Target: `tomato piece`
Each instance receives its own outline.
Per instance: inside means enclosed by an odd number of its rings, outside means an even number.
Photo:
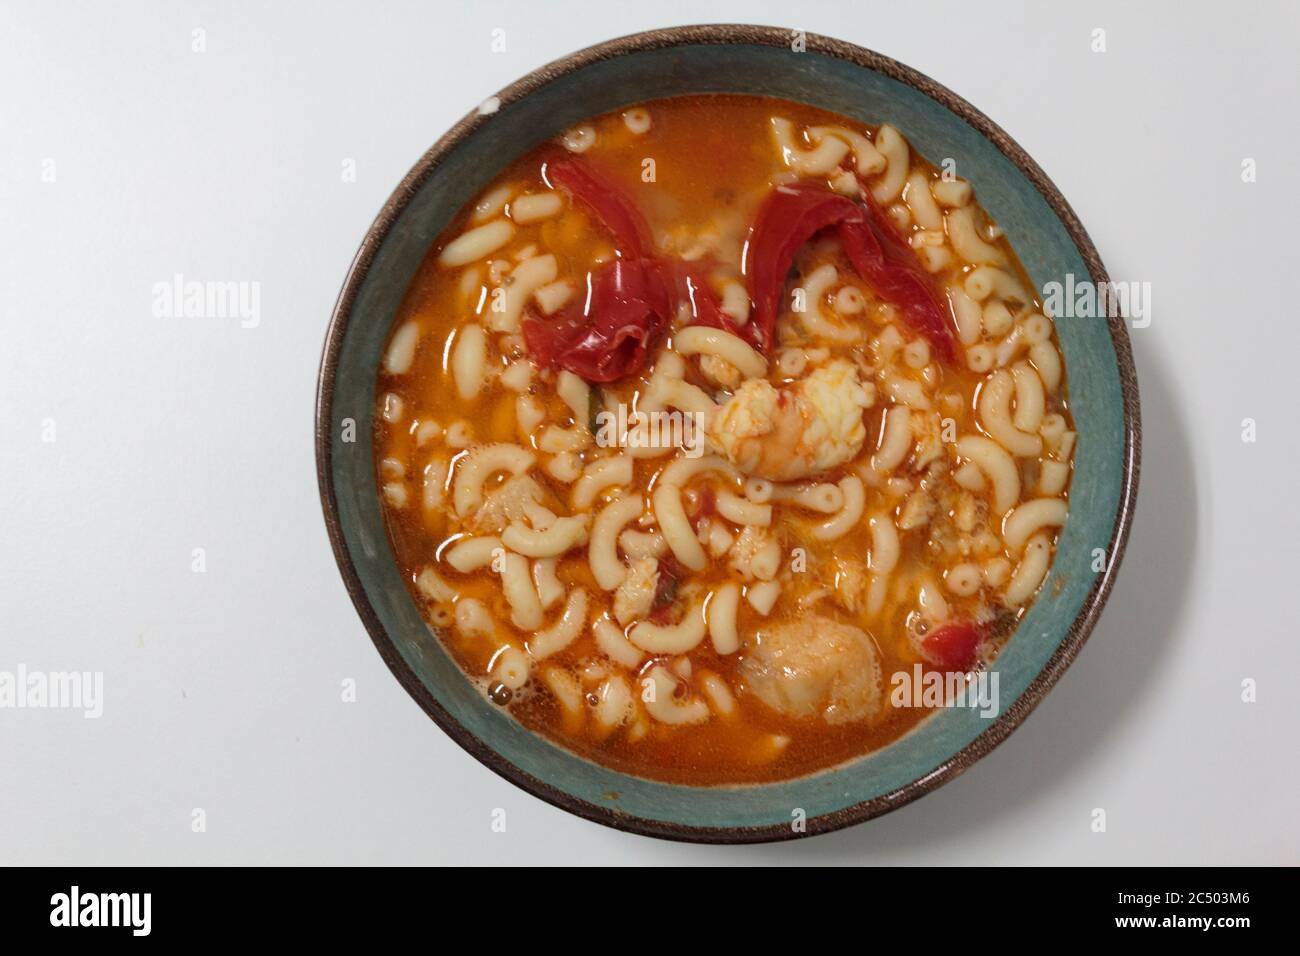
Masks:
[[[977,649],[984,636],[984,630],[971,621],[959,621],[942,625],[928,633],[921,641],[921,654],[933,665],[948,671],[966,671],[971,669],[977,661]]]
[[[671,609],[676,601],[680,579],[686,576],[686,570],[670,554],[658,559],[658,575],[655,595],[653,599],[649,619],[655,624],[667,624]]]
[[[717,493],[711,486],[704,485],[699,491],[698,503],[693,516],[697,521],[714,516],[716,512]]]

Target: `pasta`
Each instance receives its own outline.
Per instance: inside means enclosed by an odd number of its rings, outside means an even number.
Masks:
[[[1034,533],[1046,527],[1056,527],[1063,524],[1067,516],[1067,508],[1063,499],[1053,497],[1033,499],[1020,505],[1005,518],[1003,529],[1003,539],[1010,550],[1014,553],[1020,550]]]
[[[604,739],[617,728],[627,722],[636,711],[630,687],[626,679],[621,676],[616,675],[605,680],[596,692],[596,701],[593,708],[593,714],[599,738]]]
[[[1005,514],[1020,498],[1020,474],[1013,458],[1003,445],[978,435],[969,435],[961,438],[956,445],[956,450],[959,455],[970,460],[988,477],[994,491],[993,508],[997,514]]]
[[[798,103],[739,96],[687,96],[635,105],[584,121],[509,163],[432,245],[381,348],[373,411],[375,485],[398,565],[422,614],[489,703],[590,760],[642,776],[695,785],[780,780],[824,769],[887,745],[915,726],[931,707],[897,708],[887,691],[891,677],[919,672],[964,678],[990,665],[1049,578],[1061,535],[1067,532],[1076,448],[1066,369],[1054,327],[1009,242],[974,194],[978,185],[943,173],[913,151],[903,128],[866,126]],[[643,179],[648,156],[662,175]]]
[[[482,260],[508,242],[514,234],[516,228],[503,218],[489,223],[470,229],[449,243],[439,256],[439,264],[445,267],[461,266]]]
[[[638,621],[628,632],[628,640],[636,646],[651,654],[683,654],[695,648],[704,638],[708,627],[700,603],[688,609],[680,622],[674,625],[661,625],[648,620]]]
[[[740,586],[735,582],[728,582],[716,591],[710,599],[707,612],[707,623],[709,634],[716,652],[721,655],[734,653],[740,648],[740,640],[737,623],[740,595]]]
[[[478,324],[472,324],[465,327],[456,341],[452,361],[453,376],[457,392],[462,399],[471,400],[477,396],[482,386],[486,365],[487,344],[485,331]]]
[[[948,237],[955,253],[968,263],[977,264],[1002,264],[1005,260],[1005,255],[1001,248],[984,240],[978,233],[974,217],[974,209],[970,206],[963,206],[949,211],[944,218]]]
[[[887,124],[881,126],[876,136],[875,145],[886,161],[886,168],[871,190],[876,202],[884,205],[898,198],[901,194],[909,172],[909,151],[906,142],[895,128]]]
[[[491,536],[461,540],[444,553],[443,558],[453,569],[463,574],[489,566],[497,555],[504,553],[501,539]]]
[[[498,294],[494,295],[491,307],[488,311],[489,325],[493,331],[511,333],[518,331],[523,310],[529,299],[556,279],[558,272],[557,260],[553,254],[530,257],[513,268],[508,276],[509,282],[498,287]]]
[[[517,553],[504,554],[501,575],[503,592],[511,607],[511,620],[515,627],[525,630],[532,630],[540,627],[543,619],[543,611],[540,598],[532,580],[530,567],[527,559]]]
[[[839,487],[843,500],[843,506],[837,514],[816,526],[813,531],[814,537],[822,541],[832,541],[845,535],[860,522],[865,505],[864,487],[860,478],[850,475],[840,480]]]
[[[816,147],[810,150],[801,147],[796,140],[794,124],[786,118],[776,117],[770,120],[774,136],[786,165],[801,175],[824,175],[835,169],[850,151],[849,145],[839,137],[823,137]]]
[[[645,680],[647,691],[643,696],[646,708],[657,721],[666,725],[695,724],[707,720],[709,713],[708,705],[699,698],[682,700],[678,698],[677,689],[679,685],[677,678],[661,665],[656,665],[650,669]]]
[[[421,331],[419,325],[412,321],[404,324],[391,337],[385,355],[385,371],[391,375],[403,375],[412,367]]]
[[[679,490],[671,484],[665,484],[655,490],[653,497],[654,513],[664,539],[676,558],[688,569],[699,571],[707,567],[707,558],[695,534],[682,503]]]
[[[541,558],[533,561],[531,567],[533,583],[543,610],[548,610],[564,597],[564,587],[556,574],[557,562],[556,558]]]
[[[834,265],[827,263],[814,270],[804,281],[802,289],[804,297],[803,308],[797,312],[800,324],[809,335],[831,342],[851,342],[861,337],[861,330],[853,325],[840,325],[825,315],[822,310],[821,301],[839,281],[839,275]]]
[[[560,619],[550,627],[537,632],[528,642],[528,651],[533,659],[540,660],[551,656],[561,651],[574,641],[584,629],[587,604],[587,593],[580,588],[575,588],[569,595]]]
[[[488,666],[488,672],[497,681],[511,690],[519,690],[527,683],[532,669],[530,656],[521,650],[507,644],[493,657]]]
[[[978,406],[981,424],[993,440],[1017,457],[1035,457],[1042,452],[1042,440],[1040,436],[1020,431],[1011,417],[1011,404],[1015,389],[1014,377],[1008,371],[1000,370],[989,377],[981,389]]]
[[[683,329],[675,339],[675,349],[678,354],[684,356],[707,354],[721,359],[736,367],[747,379],[766,374],[767,364],[764,358],[748,344],[738,337],[725,331],[699,326]]]
[[[583,544],[587,538],[587,520],[578,516],[567,516],[557,519],[548,529],[542,530],[528,526],[520,522],[513,522],[502,534],[501,543],[525,556],[537,558],[555,557]]]
[[[511,203],[509,216],[516,224],[524,225],[553,217],[559,214],[565,205],[563,199],[556,191],[519,196]]]
[[[749,525],[765,527],[771,525],[772,509],[770,505],[749,501],[726,490],[717,493],[716,502],[718,513],[729,521],[741,525]]]
[[[520,446],[503,443],[492,445],[481,446],[457,461],[453,489],[454,506],[457,514],[463,517],[483,502],[483,484],[493,472],[508,470],[517,475],[523,474],[530,468],[536,457]]]
[[[625,454],[596,460],[589,464],[574,486],[572,494],[572,505],[577,511],[591,510],[598,494],[610,488],[629,485],[633,479],[633,460]]]
[[[617,537],[624,526],[640,517],[645,506],[640,496],[630,496],[615,500],[601,511],[594,520],[589,546],[589,558],[592,573],[599,587],[605,590],[613,590],[622,583],[626,575],[626,570],[617,553]]]
[[[606,657],[630,670],[636,668],[645,657],[645,652],[628,640],[621,629],[614,624],[608,617],[602,617],[593,624],[592,629],[596,645]]]

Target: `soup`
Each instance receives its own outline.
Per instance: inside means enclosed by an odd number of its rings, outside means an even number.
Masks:
[[[588,121],[512,163],[436,241],[403,300],[380,367],[374,451],[385,519],[400,570],[442,641],[486,697],[530,728],[592,760],[632,774],[694,785],[776,780],[818,771],[890,744],[982,673],[1044,581],[1066,515],[1074,439],[1055,329],[1003,234],[975,202],[971,184],[917,156],[894,127],[867,128],[805,104],[719,94],[654,101]],[[947,689],[937,700],[903,692],[927,681]]]

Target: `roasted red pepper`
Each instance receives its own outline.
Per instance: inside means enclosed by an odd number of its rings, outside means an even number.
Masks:
[[[687,323],[721,328],[740,336],[744,333],[721,309],[720,301],[705,280],[705,269],[669,259],[615,259],[589,274],[589,293],[581,304],[575,303],[552,320],[529,315],[523,323],[523,333],[531,355],[541,364],[565,368],[592,382],[610,382],[641,371],[655,340],[666,331],[681,302],[687,305],[692,316]]]
[[[743,338],[751,326],[740,326],[727,314],[722,311],[720,299],[706,279],[713,266],[707,262],[676,262],[672,264],[677,301],[688,303],[692,317],[685,324],[719,328]]]
[[[863,187],[867,218],[860,222],[847,221],[841,224],[839,233],[847,256],[858,274],[874,287],[878,295],[902,309],[904,321],[927,340],[943,361],[952,363],[957,355],[946,309],[914,251],[898,234],[869,191]]]
[[[554,318],[543,318],[529,314],[521,328],[530,353],[540,364],[568,369],[589,382],[611,382],[642,370],[654,341],[667,329],[673,310],[670,280],[661,263],[649,257],[651,231],[637,208],[621,189],[583,159],[558,152],[543,160],[542,175],[551,186],[564,190],[610,234],[620,257],[588,273],[585,295]]]
[[[908,325],[927,337],[940,359],[951,361],[956,353],[945,310],[915,255],[864,188],[865,206],[815,184],[777,187],[761,203],[746,248],[744,269],[754,307],[753,319],[742,327],[729,318],[706,280],[708,265],[654,257],[649,227],[630,197],[583,159],[561,152],[545,159],[542,173],[550,185],[565,190],[611,235],[620,258],[588,274],[586,296],[552,320],[530,315],[523,324],[524,338],[532,356],[543,365],[565,368],[592,382],[611,382],[642,371],[656,340],[666,332],[681,302],[688,304],[692,316],[688,323],[721,328],[743,337],[765,352],[772,349],[785,281],[798,250],[818,232],[835,226],[851,265],[883,298],[899,306]]]
[[[551,319],[529,316],[521,327],[529,354],[542,365],[565,368],[589,382],[609,383],[642,370],[652,345],[666,331],[673,309],[662,265],[650,259],[617,259],[589,274],[587,294]]]
[[[627,259],[645,259],[651,250],[650,230],[644,218],[628,196],[615,184],[600,173],[588,162],[568,154],[558,154],[544,161],[542,171],[544,179],[553,187],[557,187],[569,193],[572,198],[586,207],[596,221],[610,233],[620,256]]]
[[[736,326],[721,310],[719,300],[705,281],[706,267],[699,263],[690,264],[651,255],[650,227],[624,191],[584,160],[563,153],[544,160],[543,175],[552,186],[565,190],[611,235],[620,258],[589,273],[586,296],[551,320],[531,315],[523,322],[523,332],[530,354],[542,365],[564,368],[591,382],[610,382],[641,372],[655,341],[666,331],[680,303],[688,303],[692,316],[691,322],[736,331]]]
[[[865,207],[818,184],[801,184],[779,187],[769,193],[761,205],[747,244],[745,270],[754,304],[753,339],[765,352],[772,345],[785,282],[797,251],[821,230],[835,226],[854,270],[881,296],[901,308],[905,322],[925,337],[943,360],[954,360],[955,350],[944,307],[914,252],[900,236],[864,187]]]
[[[776,188],[765,197],[759,208],[746,246],[744,269],[755,310],[751,320],[753,340],[762,351],[769,351],[772,345],[785,282],[796,254],[814,235],[829,226],[848,220],[862,218],[861,209],[850,200],[818,185],[800,184]]]
[[[921,653],[929,663],[946,671],[968,671],[976,664],[978,646],[984,638],[984,630],[971,621],[959,621],[942,625],[928,633],[921,640]]]

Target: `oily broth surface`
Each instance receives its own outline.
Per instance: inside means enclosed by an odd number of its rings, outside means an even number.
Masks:
[[[748,225],[782,163],[768,131],[769,117],[781,115],[800,125],[858,125],[821,110],[784,101],[738,96],[694,96],[647,103],[654,124],[644,136],[630,133],[617,113],[591,120],[598,142],[583,156],[621,186],[643,212],[655,234],[681,235],[683,243],[721,218]],[[602,740],[568,718],[549,691],[530,688],[516,695],[509,709],[524,725],[597,762],[628,773],[685,784],[703,785],[785,779],[832,766],[890,744],[930,713],[926,709],[886,707],[877,721],[831,725],[816,717],[796,719],[778,714],[746,691],[737,672],[744,653],[718,656],[707,639],[689,654],[695,670],[706,669],[722,676],[738,699],[734,716],[689,726],[667,726],[651,721],[648,735],[633,744],[620,732]],[[395,425],[377,415],[374,442],[376,465],[388,458],[404,463],[416,500],[406,508],[383,507],[398,565],[419,607],[429,605],[414,583],[421,570],[434,562],[452,529],[445,508],[432,511],[419,507],[419,476],[429,455],[415,443],[422,422],[469,422],[475,442],[518,442],[513,393],[495,379],[471,402],[459,398],[449,368],[456,328],[467,319],[457,270],[439,269],[437,253],[466,227],[473,207],[463,211],[427,256],[402,302],[394,327],[418,320],[422,334],[411,370],[402,376],[380,372],[377,393],[399,397],[404,413]],[[772,524],[784,530],[784,549],[806,548],[810,573],[794,576],[766,620],[742,601],[740,633],[807,615],[798,598],[826,586],[835,554],[866,555],[872,542],[865,521],[837,541],[819,542],[807,534],[809,515],[777,504]],[[611,255],[609,239],[578,207],[570,206],[560,217],[520,227],[511,246],[532,241],[558,258],[560,275],[581,275],[596,257]],[[879,620],[871,627],[823,600],[820,611],[866,629],[876,645],[888,696],[890,675],[924,663],[907,637],[910,601],[889,599]],[[459,596],[480,600],[507,629],[511,611],[496,577],[483,571],[454,578]],[[942,369],[941,386],[970,398],[956,416],[958,433],[978,432],[974,405],[983,377],[960,364]],[[584,548],[563,556],[557,574],[566,587],[581,585],[593,601],[587,616],[610,604],[609,594],[595,585]],[[484,684],[493,649],[447,626],[443,640],[466,672]],[[545,189],[535,152],[510,165],[498,179],[536,191]],[[574,643],[547,662],[573,666],[600,655],[588,628]],[[923,533],[903,535],[898,568],[929,564]],[[571,413],[550,387],[534,388],[551,422],[566,423]],[[667,459],[637,459],[632,490],[644,493]],[[723,558],[690,579],[708,589],[730,578]],[[867,410],[868,449],[881,432],[884,401]],[[568,488],[537,469],[532,474],[564,503]],[[1033,289],[1005,239],[995,240],[1027,289]],[[602,386],[630,406],[636,382]],[[643,182],[644,160],[654,159],[655,182]],[[1007,633],[1020,612],[1003,616],[1001,635]],[[911,167],[934,171],[913,153]],[[1062,399],[1049,408],[1069,417]],[[773,736],[789,739],[783,747],[773,744]]]

